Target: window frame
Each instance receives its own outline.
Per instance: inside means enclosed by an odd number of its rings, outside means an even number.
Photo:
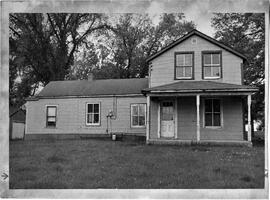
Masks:
[[[146,117],[147,116],[146,113],[147,115],[146,107],[146,103],[131,103],[130,106],[130,127],[133,128],[145,128],[146,126],[146,119],[147,121]],[[135,106],[140,106],[138,105],[143,105],[145,110],[144,114],[145,120],[145,121],[144,125],[133,125],[133,123],[132,116],[133,118],[132,111],[132,107]],[[138,116],[140,116],[139,114]]]
[[[56,128],[57,126],[57,115],[58,105],[47,105],[45,106],[46,108],[46,128]],[[49,118],[48,113],[48,108],[51,107],[56,108],[55,114],[54,118],[55,116],[55,126],[49,125],[48,124],[48,116]]]
[[[202,58],[201,56],[202,66],[202,79],[209,80],[221,79],[222,77],[222,51],[220,50],[216,50],[218,51],[203,51],[201,52]],[[212,65],[205,66],[204,63],[204,55],[206,55],[207,54],[219,54],[220,56],[220,62],[219,66],[220,70],[220,74],[219,76],[207,77],[205,76],[204,72],[204,68],[207,67],[216,67]]]
[[[209,129],[220,129],[224,127],[223,114],[223,100],[220,98],[204,98],[203,101],[203,127]],[[220,101],[220,126],[206,126],[205,115],[206,114],[205,111],[205,101],[208,100],[213,100],[215,99]]]
[[[85,122],[86,126],[101,126],[101,102],[88,102],[86,103],[85,114]],[[88,112],[88,106],[89,104],[93,104],[91,105],[98,104],[99,106],[99,114],[98,112],[99,116],[99,122],[97,123],[89,123],[87,122],[87,118],[89,113]],[[94,113],[92,114],[98,114],[96,113],[92,112]]]
[[[194,51],[177,51],[179,52],[175,52],[174,57],[174,79],[177,80],[194,80]],[[192,56],[192,66],[177,66],[177,55],[181,55],[182,54],[191,54]],[[176,68],[178,67],[191,67],[192,72],[191,73],[191,77],[177,77],[176,74]]]

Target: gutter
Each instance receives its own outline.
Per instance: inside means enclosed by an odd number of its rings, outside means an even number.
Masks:
[[[196,92],[200,93],[207,92],[256,92],[259,90],[256,88],[249,88],[251,89],[245,88],[246,89],[242,88],[244,89],[200,89],[196,90],[198,89],[190,90],[151,90],[153,91],[149,90],[143,90],[142,92],[143,94],[150,93],[192,93]]]
[[[140,97],[144,95],[141,93],[139,94],[130,94],[114,95],[115,94],[109,95],[93,95],[89,96],[91,95],[82,96],[78,95],[66,96],[38,96],[35,98],[31,98],[25,100],[27,101],[36,101],[40,99],[61,99],[78,98],[90,98],[105,97],[103,98],[108,97],[137,97],[135,96]]]

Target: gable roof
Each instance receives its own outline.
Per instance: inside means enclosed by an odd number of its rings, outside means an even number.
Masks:
[[[245,60],[247,59],[245,55],[242,54],[230,47],[225,45],[218,41],[195,29],[194,29],[182,37],[173,42],[165,47],[161,49],[161,50],[154,54],[149,57],[146,61],[149,62],[160,55],[169,50],[175,46],[179,44],[187,39],[192,36],[195,35],[199,36],[208,41],[226,50],[239,57],[240,57]]]
[[[165,92],[169,93],[169,92],[173,93],[176,92],[180,93],[193,92],[217,92],[224,91],[229,92],[233,91],[250,92],[255,92],[259,90],[255,87],[250,86],[233,84],[225,83],[210,81],[180,81],[173,83],[149,88],[143,89],[142,93],[161,92]]]
[[[25,111],[21,109],[23,108],[19,107],[11,107],[13,106],[9,107],[9,116],[12,120],[24,122],[25,120]]]
[[[35,97],[38,98],[54,97],[75,96],[87,96],[110,95],[126,95],[137,94],[141,95],[141,89],[148,87],[148,78],[134,78],[132,79],[114,79],[94,80],[90,81],[86,80],[60,81],[53,81],[46,85],[40,93]],[[33,99],[27,99],[30,100],[35,100]]]

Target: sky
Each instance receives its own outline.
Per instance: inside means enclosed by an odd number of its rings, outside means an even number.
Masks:
[[[192,21],[195,23],[196,27],[196,29],[200,31],[209,36],[213,37],[215,31],[213,27],[211,27],[211,19],[213,16],[213,14],[211,13],[196,13],[196,15],[188,13],[184,13],[185,17],[187,21]],[[160,13],[156,13],[158,14],[154,14],[150,15],[150,16],[155,24],[156,23],[159,21]]]
[[[209,36],[213,37],[215,35],[213,35],[215,31],[213,27],[211,27],[211,18],[213,15],[212,13],[202,14],[200,13],[196,15],[191,15],[188,13],[184,13],[188,21],[193,21],[196,25],[197,30],[198,30],[208,35]]]
[[[185,9],[179,9],[179,13],[184,13],[185,16],[187,21],[192,21],[195,23],[197,30],[198,30],[212,37],[213,37],[215,31],[213,27],[211,27],[211,17],[213,17],[213,12],[212,12],[208,9],[207,8],[206,4],[188,4]],[[164,8],[163,4],[157,3],[158,2],[155,2],[151,3],[146,12],[149,13],[153,20],[153,21],[158,20],[157,15],[158,17],[161,13],[168,12],[176,12],[173,10],[168,10]]]

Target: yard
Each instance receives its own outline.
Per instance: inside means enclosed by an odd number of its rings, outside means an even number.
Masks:
[[[256,146],[252,148],[244,147],[214,147],[192,146],[187,147],[171,146],[145,145],[144,143],[121,141],[114,142],[107,140],[89,139],[87,140],[23,141],[10,141],[10,188],[15,189],[32,188],[47,189],[51,188],[56,189],[69,188],[80,189],[103,188],[136,189],[161,189],[176,188],[180,189],[193,188],[264,188],[264,146]]]

